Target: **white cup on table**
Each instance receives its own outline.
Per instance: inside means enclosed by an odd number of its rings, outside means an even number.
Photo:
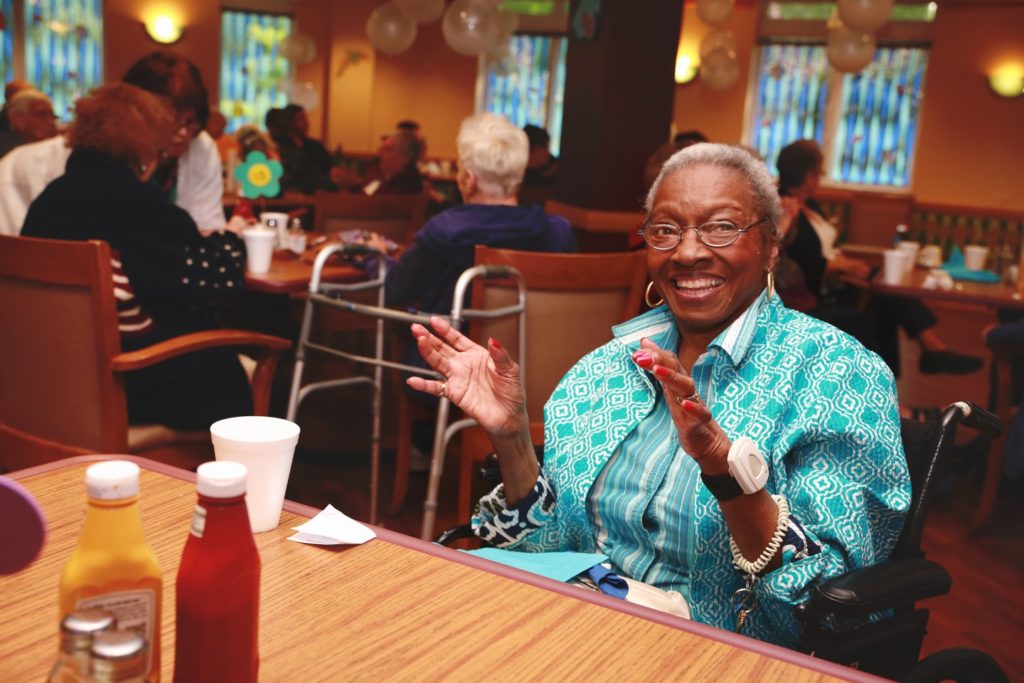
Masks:
[[[263,274],[269,271],[277,236],[275,232],[262,226],[256,226],[242,230],[242,238],[246,246],[246,265],[251,274]]]
[[[989,248],[985,246],[975,245],[966,245],[964,248],[964,264],[967,269],[977,271],[984,270],[988,258]]]
[[[246,505],[253,534],[271,530],[278,526],[294,452],[300,432],[299,425],[283,419],[263,416],[242,416],[224,419],[214,423],[210,429],[216,460],[240,462],[248,469]]]
[[[289,214],[281,212],[262,212],[260,215],[260,223],[264,226],[274,231],[277,236],[278,245],[283,248],[287,245],[287,236],[289,224]]]
[[[897,285],[902,283],[908,271],[909,253],[899,249],[890,249],[884,251],[883,258],[883,280],[886,284]]]
[[[917,261],[917,257],[921,244],[914,241],[904,241],[897,244],[897,249],[907,254],[906,271],[907,273],[911,273]]]

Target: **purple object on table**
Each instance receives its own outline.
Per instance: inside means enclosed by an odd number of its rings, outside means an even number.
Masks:
[[[0,556],[0,575],[12,574],[28,566],[40,552],[45,540],[45,522],[41,508],[31,494],[13,480],[0,476]]]

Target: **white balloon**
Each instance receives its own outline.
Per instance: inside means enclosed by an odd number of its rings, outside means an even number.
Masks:
[[[827,42],[827,56],[830,63],[838,71],[850,73],[858,72],[871,63],[877,46],[874,36],[869,34],[864,34],[844,27],[830,31]]]
[[[724,24],[732,16],[734,0],[697,0],[696,10],[699,18],[707,25],[718,27]]]
[[[882,27],[888,21],[893,8],[894,0],[838,0],[837,7],[839,16],[845,26],[850,29],[862,33],[873,33]]]
[[[490,4],[481,0],[455,0],[446,11],[442,23],[442,29],[446,41],[453,50],[463,55],[476,56],[484,53],[494,47],[499,33],[499,21],[496,9]]]
[[[279,49],[281,54],[288,59],[298,64],[308,64],[316,57],[316,45],[312,38],[304,34],[298,33],[292,33],[281,41]]]
[[[394,0],[395,4],[407,15],[415,21],[421,24],[433,22],[440,18],[444,12],[445,8],[445,4],[444,0]]]
[[[736,40],[734,34],[730,31],[716,30],[707,34],[701,42],[700,47],[700,57],[703,59],[714,50],[721,48],[734,53],[736,50]]]
[[[308,112],[317,108],[320,103],[320,95],[313,83],[308,81],[300,84],[294,84],[291,88],[289,94],[289,102],[300,105],[304,110]]]
[[[710,88],[714,90],[723,90],[729,88],[738,80],[740,69],[736,54],[723,48],[717,48],[702,59],[699,70],[701,80]]]
[[[407,50],[415,41],[417,30],[416,22],[408,16],[392,1],[377,7],[369,17],[366,27],[366,35],[376,50],[390,54],[398,54]]]

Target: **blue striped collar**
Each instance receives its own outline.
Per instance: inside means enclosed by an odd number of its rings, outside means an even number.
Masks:
[[[614,338],[624,345],[631,351],[639,348],[641,338],[650,338],[662,348],[670,348],[678,343],[678,334],[675,328],[675,320],[667,305],[662,305],[635,318],[612,328]],[[774,303],[767,298],[766,290],[763,290],[745,311],[713,340],[709,347],[718,347],[727,354],[734,366],[738,365],[745,357],[753,341],[758,319],[763,308]]]

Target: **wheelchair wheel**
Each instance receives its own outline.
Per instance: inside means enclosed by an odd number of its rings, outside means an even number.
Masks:
[[[968,648],[950,648],[932,654],[917,663],[903,680],[906,683],[938,683],[951,680],[960,683],[1008,683],[1009,679],[999,664],[989,655],[979,650]]]

